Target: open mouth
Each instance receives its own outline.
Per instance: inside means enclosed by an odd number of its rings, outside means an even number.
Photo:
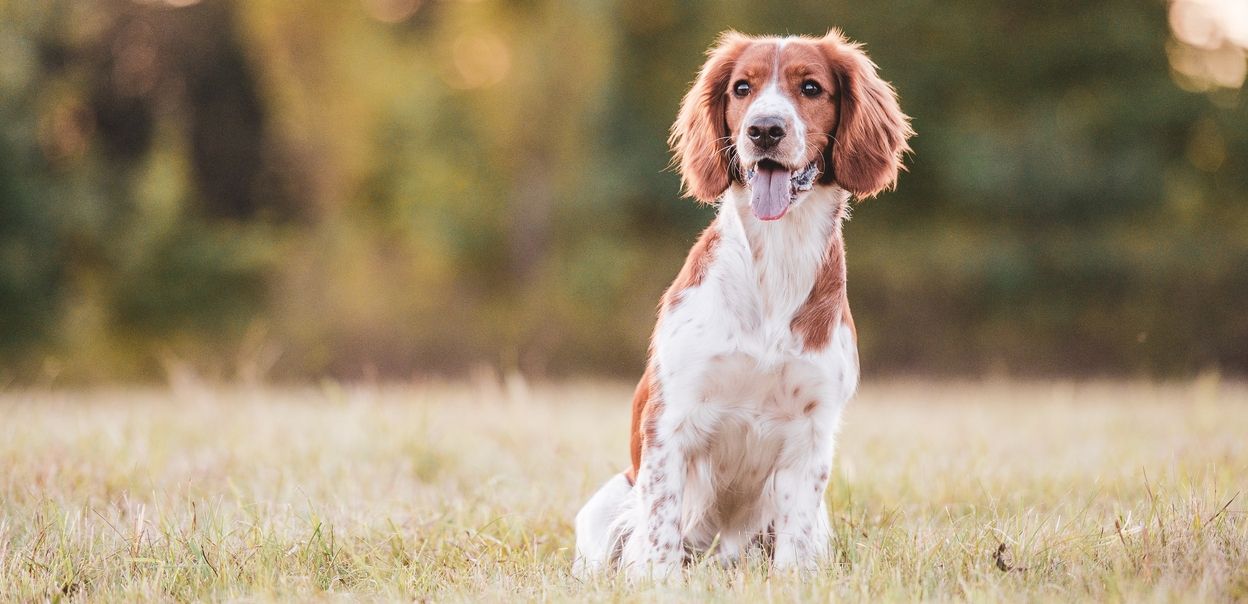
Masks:
[[[751,191],[751,207],[756,217],[765,221],[777,220],[783,217],[799,194],[812,188],[818,171],[814,162],[799,171],[794,171],[771,159],[763,159],[746,171],[746,181]]]

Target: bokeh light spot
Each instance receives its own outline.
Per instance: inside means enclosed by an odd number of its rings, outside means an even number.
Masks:
[[[1170,5],[1169,22],[1175,43],[1168,45],[1167,52],[1176,82],[1182,88],[1192,91],[1208,91],[1218,88],[1239,89],[1248,77],[1248,3],[1243,0],[1176,0]]]
[[[475,89],[489,87],[502,81],[511,69],[511,54],[507,44],[497,35],[489,32],[463,33],[455,39],[452,45],[452,62],[455,72],[448,83],[453,87],[464,89]]]

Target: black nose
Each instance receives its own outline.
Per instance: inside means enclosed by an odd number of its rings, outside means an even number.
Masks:
[[[754,121],[747,129],[747,135],[755,144],[764,149],[770,148],[774,146],[785,137],[786,133],[784,126],[784,122],[778,117],[763,117]]]

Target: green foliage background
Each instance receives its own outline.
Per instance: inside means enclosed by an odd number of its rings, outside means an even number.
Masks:
[[[1240,90],[1184,91],[1170,69],[1167,3],[1130,0],[937,3],[923,0],[754,2],[409,0],[133,2],[129,0],[6,0],[0,8],[0,382],[151,380],[178,366],[221,377],[409,376],[497,367],[545,375],[638,373],[658,298],[713,210],[679,198],[664,141],[678,102],[717,31],[820,34],[833,25],[862,42],[898,91],[919,135],[897,191],[860,205],[847,229],[852,296],[866,372],[1174,375],[1206,370],[1248,373],[1248,119]]]

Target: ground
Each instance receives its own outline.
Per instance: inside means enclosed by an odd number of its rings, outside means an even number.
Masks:
[[[569,573],[575,511],[595,488],[626,463],[630,385],[591,383],[536,385],[515,379],[458,384],[284,388],[182,386],[163,390],[11,391],[0,395],[0,600],[285,600],[334,599],[466,601],[530,599],[638,601],[951,600],[1005,601],[1248,600],[1248,428],[1248,387],[1208,376],[1182,384],[868,381],[846,414],[828,499],[837,557],[817,577],[770,576],[760,563],[725,571],[705,563],[689,568],[687,581],[675,586],[630,585],[611,577],[580,584]]]

